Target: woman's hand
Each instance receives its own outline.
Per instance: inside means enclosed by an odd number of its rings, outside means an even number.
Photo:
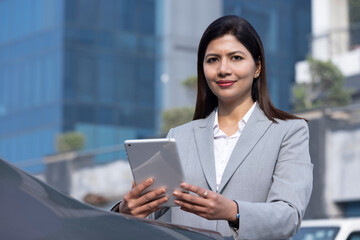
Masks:
[[[209,190],[200,187],[185,183],[181,183],[181,187],[183,190],[190,191],[197,194],[198,196],[189,193],[183,192],[176,190],[172,194],[177,197],[176,204],[180,206],[182,210],[189,212],[210,220],[226,220],[230,222],[236,222],[237,206],[235,202],[219,194]]]
[[[140,195],[143,191],[153,184],[154,179],[150,178],[136,186],[133,182],[133,187],[131,191],[127,193],[122,201],[119,206],[119,212],[122,213],[144,218],[150,214],[160,209],[159,205],[168,201],[168,197],[165,196],[160,198],[159,197],[166,192],[165,188],[156,189],[145,194],[141,196]]]

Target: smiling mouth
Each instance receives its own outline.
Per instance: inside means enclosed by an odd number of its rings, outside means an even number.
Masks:
[[[217,84],[221,87],[228,87],[233,85],[236,81],[226,80],[219,80],[221,81],[217,81]]]

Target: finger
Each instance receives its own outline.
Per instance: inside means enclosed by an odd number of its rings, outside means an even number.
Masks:
[[[149,212],[143,212],[139,214],[141,215],[136,215],[142,217],[147,217],[148,215],[161,209],[163,207],[156,207]]]
[[[209,200],[202,198],[204,197],[200,197],[193,194],[188,193],[180,192],[176,190],[173,193],[173,195],[177,197],[178,200],[181,200],[190,203],[205,206],[207,205],[207,201]]]
[[[164,188],[160,188],[155,190],[154,190],[145,194],[139,198],[137,200],[137,205],[139,206],[144,205],[144,204],[152,201],[158,198],[165,193],[166,193],[166,189]]]
[[[135,215],[142,214],[146,213],[144,214],[148,215],[153,212],[160,209],[159,205],[160,205],[168,201],[168,197],[164,196],[166,197],[163,197],[148,203],[140,207],[133,211],[134,216]]]
[[[200,196],[204,196],[205,192],[207,192],[209,194],[211,191],[208,190],[194,185],[192,185],[184,182],[180,184],[181,188],[185,190],[193,192],[199,195]]]
[[[133,181],[132,183],[132,187],[133,189],[136,185],[135,186],[135,181]]]
[[[180,209],[187,212],[198,215],[199,216],[209,220],[214,219],[207,213],[203,213],[190,209],[183,207],[180,208]]]
[[[183,208],[181,208],[181,210],[194,214],[198,215],[199,216],[209,220],[212,219],[210,215],[206,213],[200,213],[189,209]]]
[[[183,207],[180,207],[181,210],[191,213],[198,215],[198,212],[194,211],[194,210]]]
[[[205,207],[197,205],[192,204],[187,202],[176,200],[175,199],[174,203],[180,206],[188,211],[191,211],[192,213],[199,214],[204,213],[208,213],[208,209]]]
[[[152,185],[154,180],[151,178],[148,179],[135,186],[130,192],[131,197],[135,198],[136,197],[137,197],[147,188]]]

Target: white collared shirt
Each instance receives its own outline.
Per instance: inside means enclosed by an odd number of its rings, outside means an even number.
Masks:
[[[227,164],[235,146],[247,122],[256,106],[256,101],[242,119],[238,123],[239,130],[231,136],[229,137],[219,128],[218,117],[218,108],[215,109],[215,115],[213,131],[214,141],[214,155],[215,159],[216,179],[217,191],[219,188],[224,171]]]

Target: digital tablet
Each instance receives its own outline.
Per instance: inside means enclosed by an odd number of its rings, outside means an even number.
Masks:
[[[179,206],[174,203],[175,198],[171,193],[176,189],[181,190],[180,183],[184,180],[184,176],[175,140],[171,138],[164,138],[160,139],[129,140],[126,140],[124,143],[134,180],[136,185],[151,177],[154,179],[153,184],[141,194],[144,194],[152,190],[165,186],[167,190],[165,194],[168,198],[167,202],[161,205],[162,207]]]

